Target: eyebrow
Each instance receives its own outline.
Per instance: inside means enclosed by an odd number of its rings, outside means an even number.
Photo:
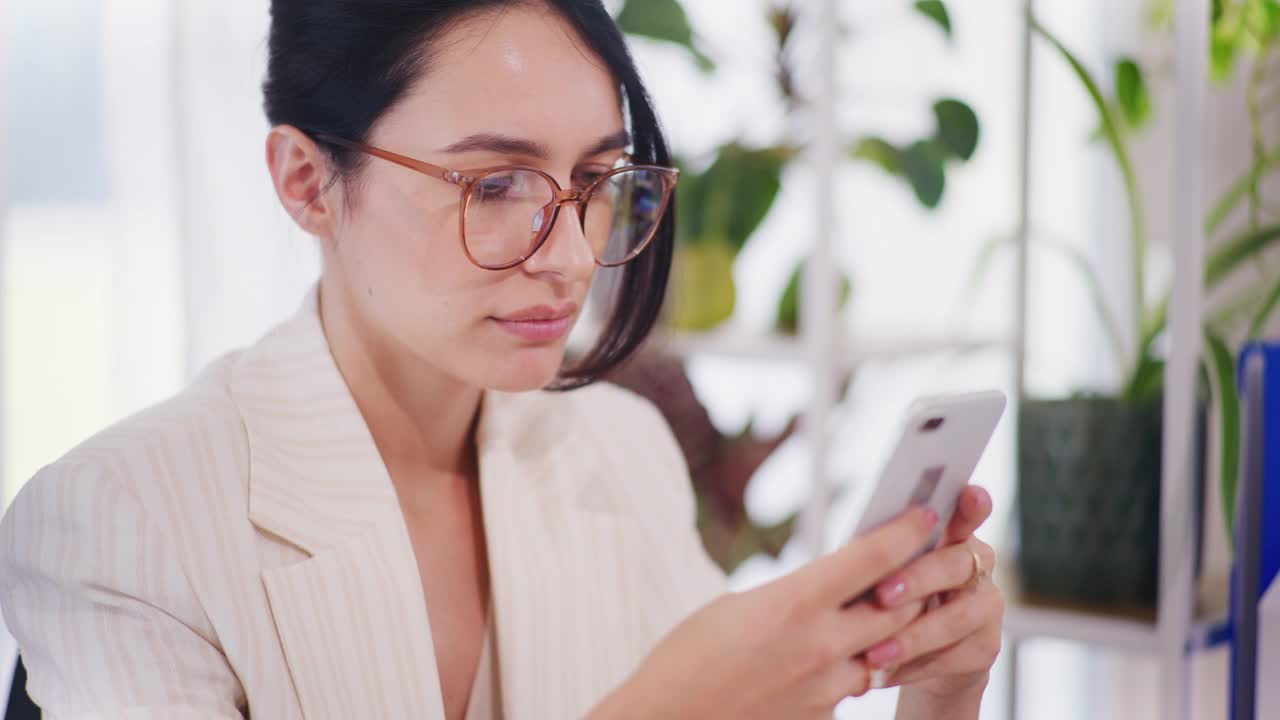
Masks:
[[[519,155],[542,159],[546,159],[551,155],[546,145],[531,140],[493,133],[477,133],[461,139],[442,149],[443,153],[454,154],[479,151],[487,151],[502,154]],[[584,157],[624,148],[631,144],[631,134],[625,129],[606,136],[590,147],[583,153]]]

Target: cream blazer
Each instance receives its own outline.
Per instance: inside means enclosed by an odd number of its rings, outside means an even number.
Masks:
[[[50,718],[175,719],[191,718],[444,719],[441,693],[424,595],[408,534],[389,475],[326,344],[313,290],[298,313],[249,349],[218,360],[181,394],[90,439],[28,481],[0,524],[0,607],[29,667],[29,692]],[[695,505],[683,456],[662,417],[650,404],[614,386],[598,385],[568,393],[485,394],[478,428],[479,468],[502,711],[511,720],[579,718],[628,677],[667,630],[724,590],[724,577],[706,556],[695,530]]]

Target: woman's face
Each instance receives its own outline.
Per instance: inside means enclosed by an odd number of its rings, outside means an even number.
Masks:
[[[345,205],[337,207],[332,236],[325,244],[325,279],[342,287],[348,313],[367,345],[396,356],[398,362],[424,363],[464,385],[508,391],[542,388],[554,378],[564,356],[567,335],[585,302],[596,265],[573,205],[565,205],[543,247],[521,265],[500,271],[477,268],[464,252],[459,221],[462,193],[460,187],[377,158],[369,158]],[[551,11],[534,6],[491,13],[460,24],[436,42],[429,70],[376,125],[368,142],[377,147],[461,172],[504,165],[528,165],[548,173],[564,188],[581,187],[614,165],[624,154],[626,135],[616,82],[605,65],[584,46],[572,29]],[[525,318],[563,318],[559,323],[521,322]]]

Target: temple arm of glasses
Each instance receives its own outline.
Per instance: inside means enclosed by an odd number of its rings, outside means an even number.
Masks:
[[[458,185],[465,185],[473,180],[456,171],[361,143],[351,141],[335,136],[327,134],[318,134],[314,137],[318,140],[383,159],[409,169]]]

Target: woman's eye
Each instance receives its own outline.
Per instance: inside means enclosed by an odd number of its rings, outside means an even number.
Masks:
[[[512,190],[514,184],[512,176],[492,175],[479,180],[477,190],[484,199],[500,199],[506,195]]]
[[[598,180],[605,175],[605,171],[584,170],[576,173],[574,177],[575,184],[580,188],[585,188]]]

